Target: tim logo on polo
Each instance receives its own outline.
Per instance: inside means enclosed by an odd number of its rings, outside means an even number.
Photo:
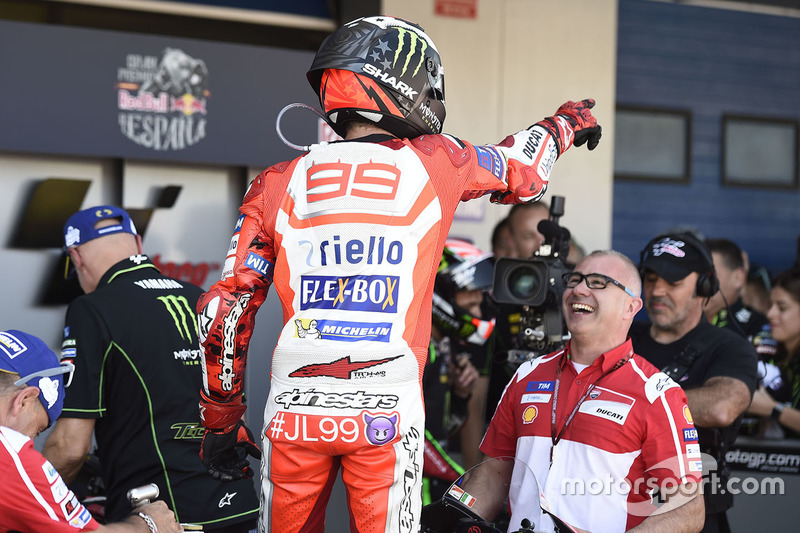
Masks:
[[[350,311],[362,311],[386,313],[397,313],[397,298],[399,290],[399,276],[385,276],[371,275],[342,277],[334,276],[301,276],[300,305],[300,310],[317,309],[332,309]]]

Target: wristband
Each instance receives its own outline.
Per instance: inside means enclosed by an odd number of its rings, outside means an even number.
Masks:
[[[158,533],[158,529],[155,522],[151,516],[147,514],[142,512],[138,512],[137,515],[144,520],[151,533]]]
[[[770,414],[770,419],[778,422],[781,415],[785,408],[790,405],[787,403],[777,403],[773,408]]]

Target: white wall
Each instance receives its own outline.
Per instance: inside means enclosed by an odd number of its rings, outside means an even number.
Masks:
[[[615,92],[617,0],[478,0],[476,20],[435,16],[435,0],[384,0],[384,14],[402,17],[420,24],[436,43],[444,63],[447,111],[445,131],[474,143],[496,142],[554,112],[565,101],[591,97],[598,101],[594,113],[603,127],[603,140],[595,151],[589,153],[585,147],[570,150],[554,167],[546,201],[554,194],[566,196],[565,215],[561,221],[588,251],[611,246],[611,232],[613,172],[612,149]],[[456,221],[450,234],[472,236],[479,246],[489,250],[492,227],[507,213],[508,207],[489,205],[487,200],[477,200],[483,202],[484,220],[477,222]]]
[[[3,304],[0,308],[0,329],[19,329],[38,336],[59,354],[61,341],[65,308],[61,306],[37,306],[36,302],[51,271],[59,260],[60,250],[22,250],[9,248],[12,235],[25,209],[27,200],[36,182],[49,178],[70,178],[93,181],[87,193],[87,207],[107,201],[112,173],[111,163],[107,161],[78,158],[60,158],[53,156],[27,156],[0,153],[0,205],[0,292],[3,296]]]

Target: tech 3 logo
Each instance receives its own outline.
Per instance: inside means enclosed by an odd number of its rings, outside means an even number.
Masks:
[[[194,311],[188,301],[184,296],[167,295],[156,298],[163,303],[173,320],[175,326],[182,338],[188,341],[192,341],[192,334],[194,334],[194,339],[198,340],[198,329],[196,317]]]

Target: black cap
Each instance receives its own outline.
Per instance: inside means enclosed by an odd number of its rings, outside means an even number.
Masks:
[[[672,284],[683,279],[693,272],[704,273],[709,271],[710,266],[706,257],[697,246],[705,246],[690,234],[680,233],[662,235],[650,242],[642,253],[642,257],[639,267],[642,274],[648,269]]]

